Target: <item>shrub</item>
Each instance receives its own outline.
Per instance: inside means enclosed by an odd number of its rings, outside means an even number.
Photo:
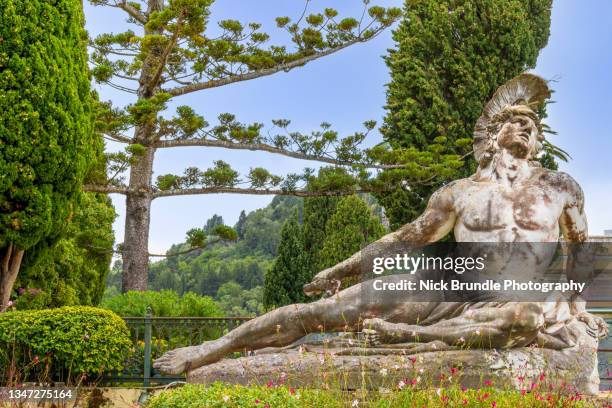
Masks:
[[[536,392],[501,391],[488,387],[476,390],[472,389],[467,390],[454,386],[444,389],[415,390],[407,388],[395,391],[383,390],[376,392],[361,390],[354,392],[343,392],[331,390],[303,389],[296,389],[286,386],[241,386],[216,383],[210,386],[190,385],[156,394],[147,404],[145,408],[216,408],[258,407],[279,408],[317,407],[333,408],[366,406],[380,408],[427,407],[457,407],[455,406],[498,408],[508,407],[517,408],[546,407],[569,407],[574,408],[590,406],[580,395],[563,395],[556,392]]]
[[[153,316],[167,317],[178,316],[209,317],[221,316],[222,313],[220,308],[211,297],[205,296],[200,296],[194,293],[188,292],[182,298],[175,292],[171,290],[164,290],[160,291],[146,291],[142,292],[132,291],[103,300],[99,307],[111,310],[116,313],[122,316],[145,316],[147,307],[151,305]]]
[[[190,385],[160,393],[152,398],[146,406],[148,408],[196,408],[205,407],[209,408],[252,407],[263,407],[267,405],[271,408],[276,407],[290,408],[297,407],[322,407],[331,408],[344,407],[336,392],[310,389],[297,391],[288,387],[268,387],[256,386],[250,387],[227,385],[216,383],[208,387],[200,385]]]
[[[40,381],[40,375],[47,373],[59,373],[64,381],[82,374],[99,374],[105,370],[120,369],[131,346],[128,329],[123,319],[109,311],[91,307],[63,307],[56,309],[8,312],[0,314],[0,378],[23,381]]]

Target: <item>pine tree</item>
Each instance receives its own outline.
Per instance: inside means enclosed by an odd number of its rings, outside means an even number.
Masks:
[[[387,90],[387,113],[382,130],[385,139],[394,147],[438,148],[431,145],[444,145],[445,149],[461,155],[470,154],[473,129],[484,105],[500,85],[525,70],[534,67],[539,51],[546,45],[549,35],[552,0],[428,0],[418,1],[406,0],[403,19],[392,35],[397,45],[385,59],[392,77]],[[476,163],[471,159],[466,162],[461,172],[432,179],[429,186],[411,186],[410,191],[400,189],[378,196],[394,229],[412,220],[421,213],[431,193],[449,179],[472,174]],[[550,166],[550,156],[543,161]]]
[[[107,102],[105,111],[99,113],[99,122],[107,125],[103,130],[106,137],[127,145],[126,151],[110,155],[109,171],[112,175],[109,183],[86,185],[86,191],[122,194],[126,197],[126,228],[121,252],[123,257],[123,290],[146,290],[149,255],[148,242],[152,200],[167,197],[218,193],[311,196],[347,195],[362,191],[384,190],[391,182],[386,178],[377,181],[365,168],[398,169],[394,176],[418,185],[441,169],[451,169],[462,165],[456,155],[445,155],[434,149],[419,151],[412,149],[406,152],[391,151],[387,145],[363,150],[360,145],[377,124],[371,120],[364,123],[364,130],[342,138],[328,123],[322,123],[319,129],[306,133],[291,130],[287,119],[271,120],[275,131],[265,132],[261,123],[242,123],[231,113],[220,114],[213,126],[190,106],[177,106],[176,114],[166,111],[171,100],[185,95],[290,71],[359,43],[371,40],[401,17],[401,9],[370,5],[370,0],[362,0],[363,10],[357,18],[339,16],[336,10],[329,7],[313,13],[309,9],[311,0],[304,0],[306,7],[299,10],[299,18],[279,17],[275,19],[277,27],[288,35],[288,40],[279,45],[268,44],[270,36],[261,30],[261,24],[253,22],[246,24],[230,19],[218,21],[220,33],[210,34],[207,29],[212,0],[146,0],[124,1],[90,0],[94,5],[119,8],[127,14],[131,29],[116,33],[102,34],[91,41],[93,74],[97,82],[136,96],[135,104],[119,107]],[[308,172],[278,176],[261,167],[254,167],[243,177],[219,157],[209,169],[187,168],[182,175],[168,174],[152,177],[156,150],[187,146],[259,151],[337,166],[315,190],[304,190],[311,176]]]
[[[362,249],[363,246],[376,240],[382,236],[385,232],[384,228],[380,222],[372,213],[370,209],[363,199],[356,195],[343,197],[338,204],[335,212],[326,224],[325,233],[325,238],[318,256],[319,260],[318,264],[319,270],[330,267],[340,262]]]
[[[301,239],[301,230],[297,220],[297,214],[284,223],[281,233],[281,240],[278,249],[278,254],[271,269],[266,272],[264,282],[264,304],[266,308],[271,308],[294,303],[304,301],[305,297],[302,290],[303,285],[307,282],[307,266],[303,248],[303,243]]]
[[[59,238],[74,215],[89,164],[95,161],[94,106],[88,73],[86,32],[83,27],[84,21],[81,0],[0,0],[0,311],[6,308],[25,253],[42,241],[50,245]]]

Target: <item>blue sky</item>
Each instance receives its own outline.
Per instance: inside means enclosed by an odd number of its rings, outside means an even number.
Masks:
[[[555,79],[553,99],[557,102],[550,106],[547,123],[559,133],[550,140],[569,152],[573,159],[568,163],[561,164],[561,169],[571,174],[584,188],[591,234],[601,234],[604,229],[612,229],[612,157],[612,110],[610,73],[612,69],[612,0],[554,0],[551,33],[548,46],[541,52],[535,72],[547,79]],[[218,113],[231,112],[242,122],[261,122],[271,126],[271,119],[283,118],[292,119],[291,129],[306,132],[316,129],[322,121],[330,122],[342,134],[348,134],[360,129],[363,121],[373,119],[381,123],[384,114],[385,88],[390,76],[381,57],[394,45],[389,30],[370,42],[356,45],[333,55],[289,72],[188,95],[176,99],[174,105],[190,105],[213,124]],[[183,241],[186,230],[201,225],[215,213],[221,215],[228,224],[233,225],[242,209],[250,211],[267,205],[273,197],[222,194],[202,196],[165,198],[153,201],[150,237],[150,252],[164,252],[173,243]],[[224,159],[243,174],[250,168],[261,166],[279,174],[315,167],[314,163],[276,156],[271,154],[206,148],[182,148],[158,150],[154,169],[156,174],[181,173],[187,166],[210,167],[213,160]],[[284,42],[287,38],[274,27],[274,17],[283,15],[298,16],[304,4],[302,0],[218,0],[213,4],[211,27],[220,19],[232,18],[247,22],[260,22],[276,42]],[[102,7],[93,7],[86,3],[87,28],[92,35],[107,32],[121,32],[127,29],[123,12]],[[360,16],[361,0],[347,0],[340,2],[312,0],[313,10],[332,5],[344,16]],[[112,196],[118,215],[114,227],[118,243],[122,242],[125,206],[123,196]],[[126,96],[107,87],[98,87],[104,99],[111,99],[118,104],[130,102]],[[373,0],[372,4],[387,6],[402,6],[400,0]],[[378,142],[381,137],[376,131],[368,139],[367,144]]]

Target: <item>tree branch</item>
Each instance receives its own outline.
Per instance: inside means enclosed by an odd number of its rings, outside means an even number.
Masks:
[[[133,143],[133,139],[129,137],[114,134],[110,134],[105,132],[100,132],[108,139],[116,142],[129,144]]]
[[[155,254],[149,253],[148,256],[151,257],[162,257],[166,258],[183,255],[199,250],[202,250],[206,248],[210,245],[221,242],[223,240],[219,239],[217,239],[208,242],[207,241],[205,245],[192,247],[188,249],[182,251],[163,254]]]
[[[306,64],[317,59],[330,55],[359,42],[364,42],[367,40],[361,37],[357,37],[335,48],[334,48],[297,59],[297,60],[281,64],[271,68],[257,70],[249,73],[231,76],[221,79],[207,81],[169,89],[164,91],[174,96],[178,96],[202,90],[223,86],[230,84],[249,80],[271,75],[283,71],[287,72],[292,69]]]
[[[84,192],[105,193],[110,194],[114,193],[127,195],[130,190],[126,187],[120,187],[105,185],[98,185],[86,184],[82,187]]]
[[[155,143],[155,148],[190,147],[198,146],[203,147],[215,147],[240,150],[263,151],[299,159],[314,161],[338,165],[345,165],[360,166],[368,168],[385,169],[402,168],[407,166],[401,164],[393,165],[372,164],[349,162],[327,157],[308,154],[290,151],[266,144],[262,143],[254,143],[250,144],[244,143],[237,143],[225,141],[205,139],[176,139],[172,140],[162,140]]]
[[[126,0],[122,0],[121,2],[117,3],[117,7],[122,9],[126,12],[133,18],[137,21],[144,25],[147,23],[147,19],[145,15],[140,11],[134,7],[132,5],[128,4]]]
[[[182,26],[182,20],[180,16],[177,22],[177,26],[167,46],[160,57],[160,62],[153,76],[149,82],[149,91],[152,91],[157,85],[160,79],[168,61],[168,57],[176,45],[177,40]]]
[[[309,197],[340,196],[350,195],[359,193],[372,192],[372,190],[357,190],[335,191],[328,191],[314,192],[300,190],[264,189],[247,188],[225,187],[205,187],[203,188],[196,188],[161,191],[153,192],[152,197],[153,199],[157,198],[174,196],[193,195],[215,194],[222,193],[239,194],[262,195],[281,195],[286,196]]]

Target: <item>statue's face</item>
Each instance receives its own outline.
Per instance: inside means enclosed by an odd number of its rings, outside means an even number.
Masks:
[[[533,119],[528,116],[517,114],[508,119],[504,124],[497,135],[497,139],[499,147],[506,149],[515,157],[525,159],[529,158],[536,148],[538,133],[538,129],[536,124]]]

